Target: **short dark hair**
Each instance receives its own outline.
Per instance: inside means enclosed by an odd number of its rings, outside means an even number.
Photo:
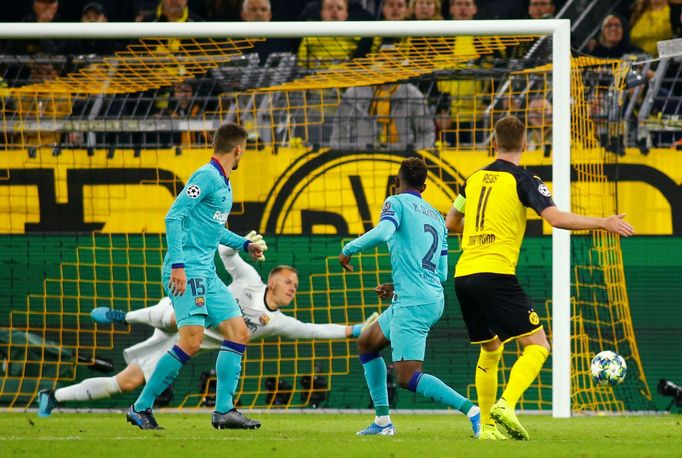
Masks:
[[[268,278],[269,279],[275,275],[276,275],[286,270],[294,273],[298,275],[298,274],[297,270],[293,267],[286,265],[278,265],[270,271]]]
[[[226,123],[219,127],[214,134],[214,152],[217,154],[224,154],[232,152],[235,147],[248,138],[248,132],[241,126],[234,123]]]
[[[514,116],[506,116],[495,123],[495,139],[498,151],[503,153],[512,152],[521,152],[525,137],[525,127],[524,123]]]
[[[95,12],[95,14],[96,14],[100,15],[105,14],[103,6],[100,3],[96,2],[90,2],[83,7],[81,15],[82,16],[84,15],[91,10]]]
[[[421,158],[411,157],[402,161],[398,174],[401,179],[406,181],[411,187],[418,188],[424,185],[427,177],[427,168],[425,163]]]

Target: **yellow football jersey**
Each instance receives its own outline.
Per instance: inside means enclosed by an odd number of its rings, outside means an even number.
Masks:
[[[499,159],[471,175],[467,180],[463,189],[453,205],[465,215],[462,239],[462,253],[455,270],[455,277],[479,273],[515,274],[521,244],[526,227],[526,207],[533,208],[539,215],[545,208],[555,205],[547,187],[539,177],[531,175],[528,171],[510,162]]]

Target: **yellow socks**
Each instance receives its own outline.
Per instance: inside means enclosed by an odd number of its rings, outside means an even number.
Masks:
[[[478,404],[481,411],[481,422],[483,425],[492,423],[490,416],[490,408],[497,399],[498,379],[498,366],[504,347],[502,344],[498,349],[492,352],[488,352],[482,348],[481,349],[475,373],[475,382]]]
[[[538,375],[549,353],[545,347],[538,345],[528,345],[524,350],[522,354],[512,368],[507,386],[502,395],[502,396],[513,411],[516,404],[523,393]]]

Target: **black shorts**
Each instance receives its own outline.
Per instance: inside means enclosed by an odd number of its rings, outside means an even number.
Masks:
[[[487,273],[479,273],[455,278],[455,289],[471,343],[482,343],[493,340],[497,336],[503,343],[517,337],[530,334],[542,328],[538,315],[534,310],[530,299],[523,290],[515,275]]]

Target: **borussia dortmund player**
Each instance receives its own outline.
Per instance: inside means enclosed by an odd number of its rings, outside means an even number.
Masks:
[[[392,298],[392,305],[381,314],[377,322],[362,334],[358,342],[359,355],[376,412],[375,421],[357,435],[395,435],[395,430],[390,420],[387,387],[387,368],[379,352],[390,344],[400,386],[456,409],[467,415],[472,425],[474,437],[478,437],[481,428],[479,408],[433,375],[422,372],[426,341],[429,330],[441,317],[444,306],[444,297],[441,282],[447,279],[447,233],[442,215],[420,196],[426,187],[427,167],[421,159],[409,158],[402,162],[396,178],[397,194],[386,198],[378,225],[367,233],[344,246],[338,260],[345,269],[351,271],[350,258],[355,254],[387,241],[391,259],[393,283],[377,286],[378,295]]]
[[[623,220],[624,214],[597,219],[558,210],[545,183],[518,165],[526,145],[525,125],[512,115],[499,120],[495,126],[494,147],[498,155],[496,161],[471,175],[447,215],[446,224],[449,230],[462,233],[462,254],[457,264],[455,274],[455,288],[471,342],[481,344],[481,350],[476,370],[475,381],[483,425],[480,439],[507,439],[497,430],[495,422],[501,423],[513,439],[528,440],[528,433],[518,420],[514,412],[517,401],[538,375],[548,355],[550,348],[546,335],[530,300],[521,287],[515,275],[520,247],[526,227],[526,207],[531,208],[555,228],[574,230],[583,229],[602,229],[625,236],[633,235],[633,228]],[[515,339],[523,346],[523,352],[512,368],[509,379],[500,399],[496,402],[498,378],[498,367],[504,344]]]
[[[159,361],[138,399],[127,411],[127,421],[143,429],[160,429],[151,411],[154,400],[175,379],[183,365],[199,351],[205,327],[215,327],[224,338],[216,363],[217,384],[215,410],[212,415],[212,425],[216,428],[254,429],[260,427],[260,423],[245,417],[233,407],[233,398],[240,374],[242,356],[249,337],[249,333],[236,301],[215,271],[214,256],[219,243],[237,249],[247,250],[255,260],[263,255],[261,247],[225,228],[232,205],[232,190],[229,178],[231,171],[237,168],[245,150],[247,131],[239,125],[228,123],[216,130],[214,138],[214,153],[210,161],[195,172],[175,200],[165,218],[168,250],[165,257],[162,274],[165,289],[173,304],[179,333],[179,340]]]

